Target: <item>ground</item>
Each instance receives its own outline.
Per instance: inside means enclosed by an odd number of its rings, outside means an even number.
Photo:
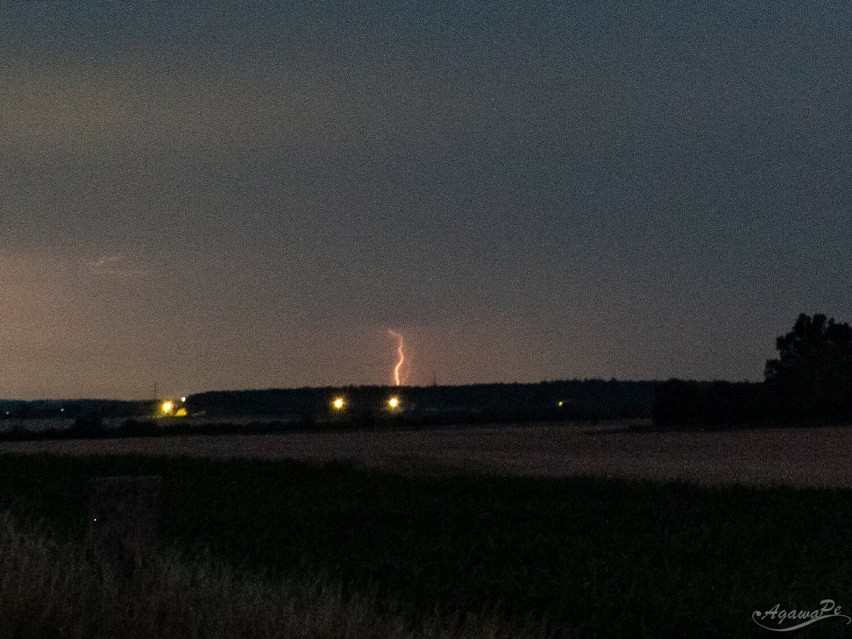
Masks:
[[[0,452],[46,452],[75,455],[138,453],[148,455],[183,455],[204,457],[285,458],[308,460],[347,459],[364,466],[416,472],[470,472],[511,475],[558,476],[587,475],[667,480],[676,479],[702,483],[784,484],[798,486],[832,486],[852,488],[852,428],[842,427],[756,429],[721,432],[655,432],[638,424],[617,423],[591,426],[545,424],[517,426],[465,427],[412,431],[382,431],[221,436],[223,435],[90,440],[13,442],[0,443]]]

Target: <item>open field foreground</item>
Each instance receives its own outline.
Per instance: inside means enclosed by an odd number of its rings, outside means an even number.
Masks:
[[[410,636],[538,636],[574,638],[767,636],[752,615],[776,606],[811,610],[826,598],[849,610],[852,562],[852,491],[778,487],[708,486],[615,479],[422,475],[359,469],[345,463],[309,464],[295,461],[223,460],[166,457],[1,455],[0,460],[0,511],[7,511],[29,531],[20,544],[0,527],[0,637],[116,637],[109,620],[121,620],[124,603],[140,636],[269,636],[267,630],[286,629],[280,636],[376,638]],[[86,486],[92,477],[130,474],[162,476],[162,564],[140,593],[118,587],[104,590],[72,547],[86,538]],[[849,636],[845,620],[834,618],[795,636]],[[71,546],[58,554],[38,540],[46,537]],[[200,631],[184,633],[182,619]],[[67,618],[62,632],[48,631]],[[353,620],[347,633],[340,623]],[[456,622],[468,619],[467,631]]]
[[[92,565],[79,544],[56,541],[18,524],[8,513],[0,512],[0,597],[0,637],[57,637],[97,639],[181,639],[198,636],[213,639],[303,637],[328,637],[358,639],[502,639],[539,638],[547,636],[542,626],[511,624],[494,614],[429,616],[415,629],[398,616],[381,610],[381,606],[368,596],[344,595],[340,586],[305,580],[265,581],[233,570],[209,557],[192,562],[182,561],[174,552],[163,552],[144,573],[132,581],[124,578],[106,565]]]
[[[386,431],[276,434],[224,436],[219,435],[89,440],[13,442],[0,443],[0,453],[48,453],[68,455],[117,454],[172,455],[219,458],[296,459],[312,461],[349,460],[361,466],[411,472],[469,472],[512,475],[557,476],[585,475],[686,481],[702,483],[786,484],[796,486],[852,488],[852,427],[786,428],[715,432],[645,432],[624,424],[585,426],[547,425],[480,427],[410,431]]]

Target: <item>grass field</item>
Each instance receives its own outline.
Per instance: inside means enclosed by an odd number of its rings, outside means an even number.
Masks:
[[[345,594],[339,585],[319,580],[289,579],[265,580],[244,571],[235,571],[209,555],[188,561],[165,549],[133,578],[117,573],[112,565],[92,561],[78,543],[56,541],[2,513],[0,526],[0,636],[10,639],[43,639],[53,637],[72,639],[217,639],[302,637],[352,639],[543,639],[550,635],[540,623],[513,623],[489,611],[464,616],[437,612],[427,613],[415,625],[368,595]]]
[[[341,583],[345,594],[369,598],[416,625],[429,615],[489,611],[512,623],[546,619],[565,636],[596,637],[641,636],[757,636],[764,632],[751,622],[751,612],[773,607],[811,608],[827,597],[847,606],[852,599],[852,492],[830,489],[761,488],[738,486],[714,487],[617,479],[418,475],[363,469],[339,463],[321,466],[292,461],[214,460],[159,457],[68,457],[3,455],[0,459],[0,506],[28,524],[38,521],[54,534],[78,539],[83,533],[86,479],[98,475],[161,473],[164,479],[164,535],[166,544],[191,559],[205,549],[241,575],[265,575],[267,579]],[[831,632],[849,633],[841,620],[827,620],[798,636],[830,636]]]
[[[450,472],[545,476],[598,476],[687,481],[711,485],[721,483],[774,484],[852,488],[852,427],[754,429],[716,432],[655,432],[634,422],[596,426],[550,424],[490,427],[465,427],[410,431],[310,432],[257,435],[223,435],[55,441],[1,442],[0,452],[43,452],[77,455],[108,454],[169,455],[269,459],[292,458],[312,461],[347,460],[364,467],[385,469],[406,473],[443,473]]]

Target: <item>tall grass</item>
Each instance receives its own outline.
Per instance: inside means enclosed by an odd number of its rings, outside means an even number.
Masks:
[[[84,458],[0,455],[0,511],[10,511],[22,522],[59,538],[85,538],[87,485],[91,477],[136,474],[162,476],[162,540],[180,556],[177,564],[211,571],[219,560],[241,583],[269,583],[335,591],[331,584],[340,584],[343,603],[367,605],[373,619],[396,620],[412,636],[488,636],[478,629],[491,624],[496,637],[514,622],[523,630],[503,634],[523,636],[525,620],[547,618],[557,636],[614,637],[740,637],[766,633],[751,621],[752,612],[778,605],[807,610],[827,597],[849,607],[849,576],[852,572],[852,490],[716,487],[586,478],[527,478],[464,476],[420,476],[361,470],[342,464],[311,465],[288,460],[268,461],[127,457]],[[836,619],[815,629],[824,637],[829,632],[848,633],[849,629]],[[474,615],[464,630],[449,611]],[[323,597],[315,592],[301,598],[309,601]],[[378,634],[398,636],[384,626]]]
[[[529,638],[550,636],[543,623],[513,624],[488,611],[464,617],[433,612],[414,627],[384,605],[380,608],[374,598],[362,595],[344,596],[342,587],[315,581],[267,581],[231,570],[207,556],[191,564],[165,551],[148,570],[131,579],[123,579],[106,566],[90,564],[79,544],[57,541],[31,529],[23,528],[9,513],[0,513],[0,637],[11,639],[63,637],[78,638],[174,639],[178,638],[231,639],[243,637],[344,638],[400,639],[405,638]]]

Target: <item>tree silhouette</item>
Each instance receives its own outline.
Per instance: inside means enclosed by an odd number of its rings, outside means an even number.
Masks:
[[[773,392],[774,401],[784,417],[800,419],[833,420],[852,419],[852,329],[847,323],[838,323],[822,314],[816,314],[812,317],[800,313],[791,332],[777,338],[776,347],[779,353],[779,358],[766,361],[765,380]]]

